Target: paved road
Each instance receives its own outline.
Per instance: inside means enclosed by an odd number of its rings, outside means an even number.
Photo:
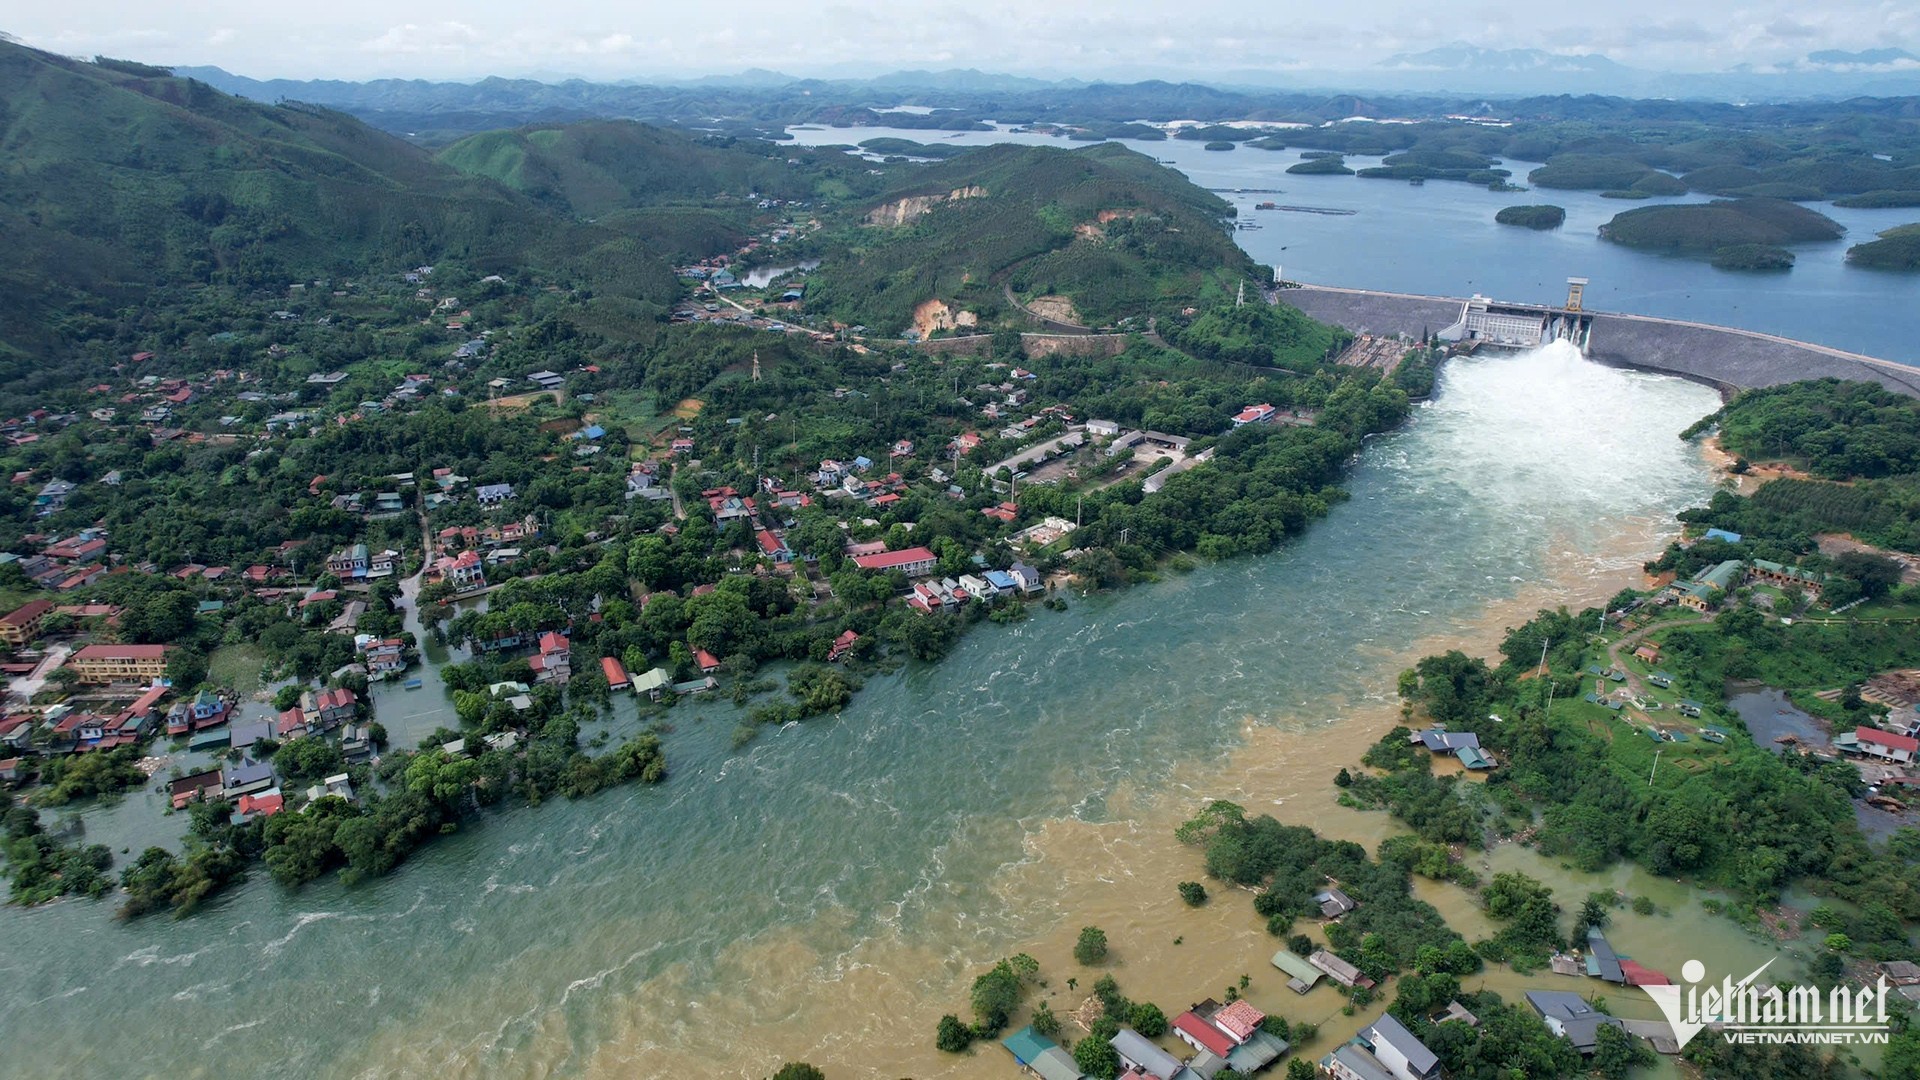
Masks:
[[[71,646],[64,644],[57,644],[50,648],[31,674],[15,680],[9,686],[10,691],[28,702],[43,689],[49,676],[63,664],[71,651]]]

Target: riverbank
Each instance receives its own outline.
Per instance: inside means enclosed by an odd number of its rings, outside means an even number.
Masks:
[[[737,709],[715,698],[672,712],[672,782],[485,817],[414,855],[405,873],[354,888],[318,881],[295,895],[258,880],[187,922],[112,923],[87,903],[1,914],[19,947],[0,959],[0,1023],[30,1025],[41,1037],[18,1051],[20,1067],[120,1076],[140,1061],[191,1061],[237,1070],[267,1052],[292,1076],[686,1073],[763,1078],[783,1059],[813,1060],[835,1076],[1006,1076],[1011,1066],[992,1046],[957,1060],[932,1049],[932,1027],[984,965],[1018,950],[1033,951],[1060,986],[1079,926],[1101,924],[1114,943],[1113,971],[1131,996],[1180,1005],[1248,972],[1255,1002],[1305,1020],[1320,1000],[1278,997],[1265,960],[1276,947],[1239,895],[1188,910],[1172,886],[1198,876],[1198,855],[1173,842],[1170,829],[1210,797],[1228,797],[1338,835],[1377,839],[1392,821],[1337,806],[1328,778],[1398,717],[1393,678],[1413,659],[1446,643],[1485,643],[1542,604],[1603,600],[1673,534],[1673,513],[1710,495],[1714,480],[1694,447],[1672,436],[1715,406],[1711,393],[1673,380],[1603,368],[1558,349],[1531,357],[1473,357],[1447,365],[1443,392],[1401,429],[1368,441],[1335,511],[1274,556],[1214,563],[963,640],[946,660],[873,680],[840,717],[768,732],[743,753],[728,746]],[[139,998],[138,1016],[103,1031],[98,1003]]]

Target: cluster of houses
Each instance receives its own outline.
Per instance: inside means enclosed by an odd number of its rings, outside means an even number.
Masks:
[[[1251,1076],[1278,1061],[1290,1049],[1287,1042],[1262,1029],[1266,1015],[1243,999],[1223,1004],[1207,998],[1171,1020],[1170,1031],[1191,1053],[1182,1060],[1130,1027],[1122,1027],[1109,1041],[1122,1065],[1121,1080],[1210,1080],[1229,1069],[1241,1076]],[[1045,1080],[1085,1080],[1086,1076],[1064,1048],[1029,1025],[1001,1041],[1002,1045],[1025,1070]]]
[[[80,419],[76,413],[55,413],[43,408],[36,408],[24,416],[7,418],[0,421],[0,439],[12,446],[27,446],[39,441],[43,433],[53,433]],[[110,388],[95,387],[96,392]],[[24,482],[16,478],[16,483]]]
[[[972,601],[991,602],[1001,597],[1038,594],[1045,591],[1045,581],[1036,569],[1016,561],[1006,570],[985,570],[977,574],[964,574],[958,577],[924,581],[914,584],[906,602],[918,611],[931,612],[956,608]]]
[[[1416,731],[1410,734],[1409,741],[1422,747],[1436,756],[1452,756],[1461,762],[1462,766],[1470,770],[1488,770],[1494,768],[1495,762],[1482,748],[1476,733],[1450,731],[1444,727],[1437,726]]]
[[[1824,584],[1824,576],[1768,560],[1726,560],[1701,570],[1685,581],[1675,581],[1667,587],[1664,597],[1681,606],[1702,613],[1714,611],[1734,589],[1749,584],[1762,584],[1784,589],[1796,589],[1814,601],[1819,600]]]
[[[49,591],[67,592],[92,584],[109,571],[106,530],[88,527],[70,536],[56,537],[32,535],[23,538],[24,543],[36,546],[38,551],[23,556],[17,553],[0,554],[0,563],[12,563],[31,583]]]

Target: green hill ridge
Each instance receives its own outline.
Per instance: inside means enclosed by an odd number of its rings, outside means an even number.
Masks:
[[[151,288],[213,284],[244,290],[283,290],[292,282],[319,276],[391,269],[457,256],[483,268],[577,264],[599,289],[667,304],[675,288],[666,266],[633,240],[566,219],[489,179],[464,175],[420,149],[338,112],[294,103],[259,105],[144,65],[74,60],[0,41],[0,144],[8,163],[0,172],[0,232],[9,238],[10,257],[0,269],[0,348],[7,362],[0,376],[26,374],[21,365],[28,354],[56,352],[67,342],[62,318],[73,313],[106,318]]]

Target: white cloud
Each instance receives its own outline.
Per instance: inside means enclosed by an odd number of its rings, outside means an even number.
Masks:
[[[392,27],[378,37],[363,42],[360,48],[373,53],[406,55],[436,53],[461,53],[480,42],[483,35],[472,26],[461,22],[447,21],[428,25],[404,24]]]

